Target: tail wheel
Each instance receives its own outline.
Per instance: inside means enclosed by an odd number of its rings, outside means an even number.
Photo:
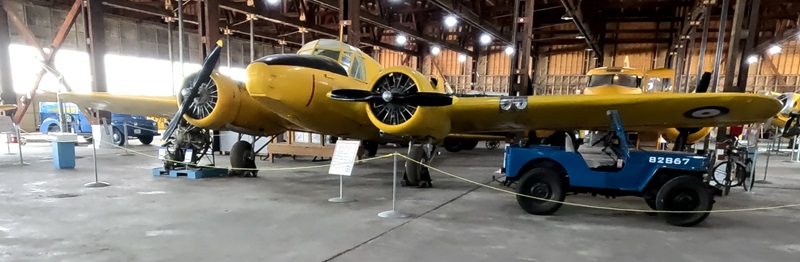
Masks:
[[[679,176],[671,179],[662,186],[657,193],[656,202],[657,210],[672,211],[711,211],[713,203],[713,196],[707,189],[707,185],[704,184],[701,179],[691,176]],[[667,223],[677,226],[693,226],[698,224],[704,220],[709,216],[709,212],[696,212],[692,213],[660,213],[665,218]]]
[[[246,141],[237,141],[232,147],[230,153],[230,157],[231,165],[233,169],[231,172],[233,175],[240,176],[257,176],[257,172],[255,162],[255,153],[253,150],[252,144]]]
[[[563,176],[552,169],[544,167],[538,167],[530,170],[525,173],[520,181],[517,193],[538,198],[538,199],[522,196],[517,195],[517,201],[521,208],[530,214],[541,215],[549,215],[555,212],[561,207],[566,195],[566,182]],[[539,199],[548,199],[549,201]]]

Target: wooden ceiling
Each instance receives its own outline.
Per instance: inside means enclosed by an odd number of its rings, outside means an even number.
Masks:
[[[422,47],[436,45],[462,52],[468,52],[482,33],[493,35],[493,45],[504,47],[510,43],[514,14],[514,0],[361,0],[361,41],[366,48],[378,46],[418,55]],[[534,4],[533,35],[534,48],[570,45],[585,48],[589,40],[602,45],[625,43],[672,43],[692,11],[701,6],[701,0],[532,0]],[[220,2],[220,31],[227,26],[236,37],[248,38],[249,26],[246,13],[257,13],[260,19],[254,21],[254,33],[262,38],[284,40],[290,45],[299,45],[302,39],[297,27],[306,27],[305,40],[338,37],[339,0],[211,0]],[[768,39],[796,26],[800,12],[800,4],[795,0],[760,0],[759,39]],[[105,5],[105,12],[135,19],[164,23],[162,16],[174,16],[179,5],[177,0],[102,0]],[[183,4],[185,20],[198,21],[198,9],[196,0],[188,0]],[[36,0],[41,4],[55,6],[69,6],[73,0]],[[394,36],[401,33],[408,36],[412,40],[402,48],[394,43]],[[449,28],[444,25],[444,17],[453,14],[459,17],[457,26]],[[581,34],[576,22],[582,23],[590,34],[587,39],[576,37]],[[720,9],[718,4],[712,8],[711,22],[716,23],[719,19]],[[566,9],[572,7],[573,20],[565,20]],[[196,23],[188,22],[187,29],[197,29]],[[732,14],[735,4],[731,3],[728,14]]]

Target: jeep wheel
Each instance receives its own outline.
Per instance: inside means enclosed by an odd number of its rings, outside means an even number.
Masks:
[[[670,211],[711,211],[713,202],[713,196],[707,189],[707,185],[704,184],[701,179],[691,176],[679,176],[671,179],[662,186],[658,192],[656,199],[656,204],[657,210]],[[708,217],[709,212],[696,212],[692,213],[659,213],[665,218],[667,223],[677,226],[692,226],[696,225],[704,220]]]
[[[541,200],[523,196],[517,196],[517,201],[521,208],[530,214],[541,215],[548,215],[553,213],[561,207],[566,195],[565,189],[566,185],[565,179],[555,171],[549,168],[543,167],[539,167],[530,170],[525,173],[520,181],[517,193],[531,196],[542,199],[547,199],[552,201]]]

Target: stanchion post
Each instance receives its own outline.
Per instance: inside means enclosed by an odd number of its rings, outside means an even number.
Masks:
[[[130,156],[134,155],[130,152],[129,153],[128,144],[128,129],[129,125],[127,121],[123,122],[123,130],[124,128],[123,137],[123,145],[124,153],[120,155],[122,156]]]
[[[411,216],[410,214],[400,212],[396,211],[396,196],[397,174],[397,154],[396,151],[393,155],[393,165],[392,198],[392,210],[382,212],[378,214],[379,217],[386,218],[407,218]]]
[[[25,163],[24,163],[22,151],[22,141],[21,134],[18,124],[17,126],[15,122],[14,124],[14,128],[16,133],[17,139],[18,149],[20,164],[21,165],[23,166],[27,164]]]
[[[97,166],[96,143],[94,142],[99,141],[93,138],[93,139],[92,147],[93,151],[93,159],[94,169],[95,181],[84,184],[84,187],[94,188],[110,186],[110,183],[104,182],[99,181],[98,170]],[[106,134],[106,135],[110,135],[108,131],[106,119],[104,117],[102,120],[103,132],[107,133]],[[100,143],[103,143],[102,139],[99,139]]]
[[[12,134],[6,133],[6,139],[7,151],[6,155],[12,155],[14,154],[10,152],[10,140],[11,142],[10,135]]]

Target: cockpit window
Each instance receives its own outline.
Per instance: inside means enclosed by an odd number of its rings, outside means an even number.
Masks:
[[[331,58],[334,60],[339,61],[339,59],[340,51],[336,50],[316,49],[313,54],[315,55],[324,56]]]
[[[352,60],[352,53],[350,52],[343,52],[340,63],[344,68],[345,70],[349,72]]]
[[[627,87],[638,88],[642,79],[638,76],[634,75],[621,75],[615,74],[613,75],[592,75],[589,80],[588,87],[594,87],[608,85],[617,85]]]
[[[351,70],[349,71],[349,75],[354,78],[364,81],[366,80],[365,77],[365,69],[363,60],[360,56],[356,56],[353,62],[353,64]]]
[[[671,79],[667,78],[652,78],[648,80],[647,87],[647,91],[650,92],[668,92],[672,90],[671,81]]]

